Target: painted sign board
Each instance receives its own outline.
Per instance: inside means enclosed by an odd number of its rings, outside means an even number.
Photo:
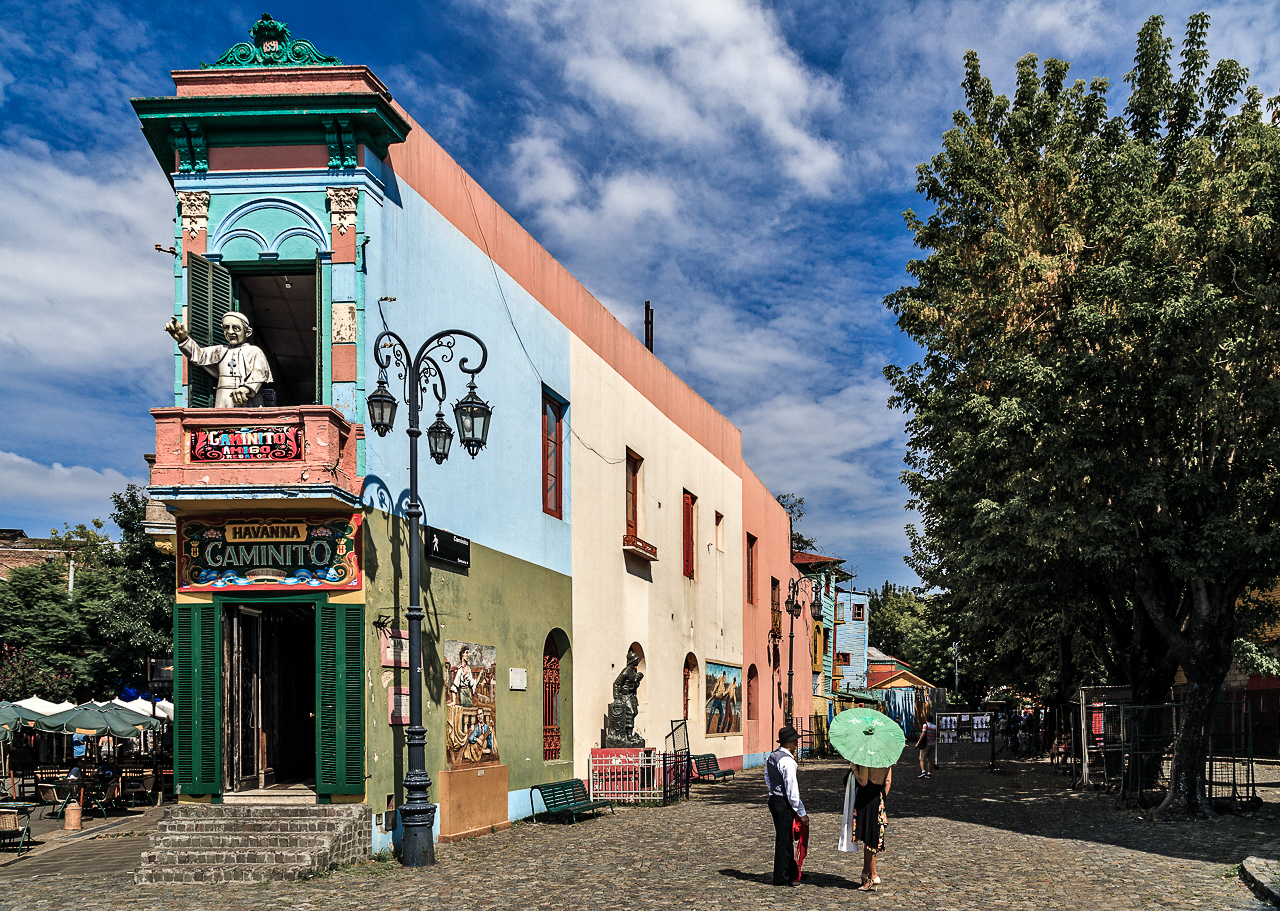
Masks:
[[[388,687],[388,724],[393,726],[410,724],[409,687]]]
[[[463,568],[470,568],[470,539],[466,538],[443,529],[427,526],[427,557],[431,560]]]
[[[179,519],[178,589],[185,592],[214,591],[237,587],[281,591],[293,588],[344,591],[361,589],[361,514],[330,516],[199,517]]]
[[[230,428],[196,428],[189,432],[188,454],[191,462],[225,462],[290,461],[301,460],[304,453],[304,438],[302,425],[273,425]]]

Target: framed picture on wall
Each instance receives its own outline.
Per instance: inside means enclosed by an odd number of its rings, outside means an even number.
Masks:
[[[740,666],[707,661],[706,665],[705,690],[706,696],[704,732],[706,736],[736,736],[742,734],[742,670]]]

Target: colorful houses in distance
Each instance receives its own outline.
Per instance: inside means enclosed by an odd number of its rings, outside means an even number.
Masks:
[[[501,828],[537,807],[533,785],[589,775],[592,752],[605,748],[619,675],[635,655],[634,735],[659,750],[677,722],[686,721],[691,752],[716,754],[722,769],[760,764],[786,717],[811,718],[816,694],[804,652],[815,639],[808,609],[795,622],[797,684],[787,705],[788,649],[779,632],[786,593],[803,572],[791,561],[789,516],[743,460],[741,432],[654,356],[429,137],[368,68],[328,58],[265,15],[252,37],[206,68],[173,71],[174,95],[133,100],[145,136],[175,191],[173,402],[157,409],[150,495],[162,507],[147,528],[178,555],[175,601],[176,776],[183,803],[259,805],[277,800],[364,806],[373,849],[396,840],[409,715],[409,449],[404,412],[409,382],[427,399],[419,487],[422,506],[422,711],[439,838],[457,838]],[[483,446],[465,451],[464,426],[449,457],[454,404],[470,391],[493,409]],[[384,437],[367,429],[366,398],[378,387],[399,400],[400,421]],[[407,369],[414,350],[442,330],[460,330],[439,341],[426,375]],[[835,631],[843,624],[836,568],[819,571]],[[377,346],[385,329],[405,339],[407,352]]]

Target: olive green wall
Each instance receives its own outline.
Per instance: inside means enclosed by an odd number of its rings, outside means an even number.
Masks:
[[[427,768],[433,779],[431,798],[436,802],[438,773],[445,768],[445,733],[443,640],[450,639],[496,645],[497,743],[501,763],[509,767],[509,791],[522,791],[535,784],[572,777],[573,740],[571,616],[571,578],[471,542],[471,570],[461,574],[423,561],[423,721],[426,732]],[[408,685],[408,668],[381,668],[381,642],[376,621],[397,629],[407,629],[408,522],[376,510],[366,510],[363,563],[366,575],[366,756],[368,780],[367,800],[375,813],[385,812],[388,794],[397,806],[405,799],[401,783],[407,768],[406,725],[388,726],[388,687]],[[555,629],[561,633],[561,762],[543,762],[542,659],[546,636]],[[510,691],[508,669],[514,667],[527,669],[527,691]]]

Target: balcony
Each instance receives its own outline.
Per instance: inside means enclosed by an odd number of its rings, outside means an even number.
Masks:
[[[363,438],[363,425],[349,423],[332,406],[310,405],[279,408],[196,409],[162,408],[150,411],[156,422],[156,451],[150,474],[149,496],[174,512],[189,513],[223,511],[229,508],[352,510],[360,506],[362,481],[357,474],[357,441]]]
[[[659,559],[656,546],[652,545],[635,535],[624,535],[622,546],[623,551],[646,561],[655,562]]]

